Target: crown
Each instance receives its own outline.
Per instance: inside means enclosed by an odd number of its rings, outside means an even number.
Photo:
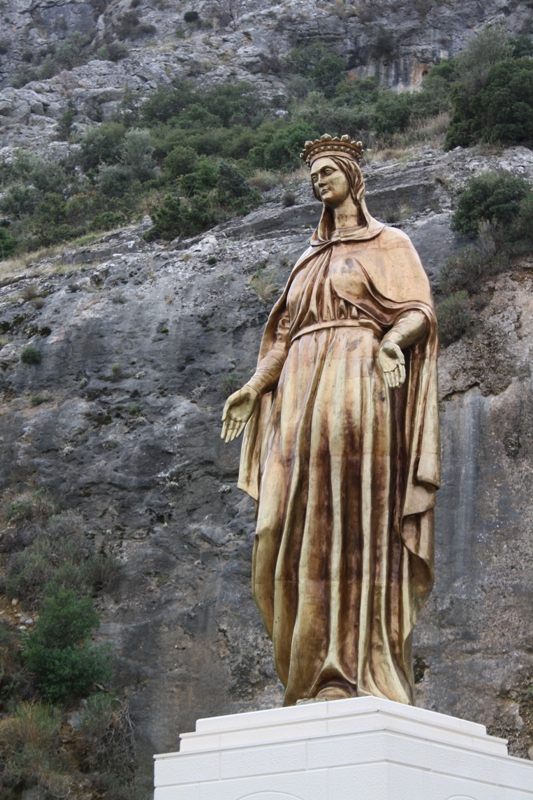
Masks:
[[[328,134],[323,134],[321,138],[314,141],[306,141],[300,157],[310,166],[313,159],[319,156],[323,156],[329,154],[342,153],[359,162],[362,158],[363,150],[362,142],[352,141],[349,135],[344,135],[340,137],[332,137]]]

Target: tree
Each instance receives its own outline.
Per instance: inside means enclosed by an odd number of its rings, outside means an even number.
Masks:
[[[467,188],[459,197],[457,209],[453,215],[452,224],[453,229],[466,236],[477,237],[480,225],[484,222],[494,225],[500,225],[508,227],[513,224],[519,212],[522,201],[531,193],[531,187],[527,181],[506,171],[500,172],[489,172],[470,180]]]
[[[529,57],[499,62],[492,70],[485,86],[472,96],[466,95],[459,83],[452,91],[453,114],[446,138],[446,148],[450,149],[457,146],[468,146],[478,141],[507,144],[529,143],[533,141],[533,61]]]
[[[35,673],[39,687],[45,699],[55,702],[68,698],[80,697],[88,693],[95,682],[104,682],[110,679],[111,665],[111,657],[108,649],[104,647],[97,647],[88,643],[89,635],[99,626],[99,618],[89,598],[72,590],[60,589],[55,595],[46,597],[34,631],[29,635],[26,655],[29,669]]]

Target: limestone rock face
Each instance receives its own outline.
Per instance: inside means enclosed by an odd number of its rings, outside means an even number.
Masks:
[[[40,489],[61,508],[77,509],[96,548],[115,553],[125,565],[120,585],[103,600],[101,638],[113,644],[119,685],[129,695],[149,777],[152,753],[178,749],[178,733],[193,729],[196,718],[279,705],[282,695],[272,661],[271,648],[251,596],[250,575],[254,520],[254,504],[236,488],[239,443],[224,446],[219,437],[221,411],[225,398],[253,373],[261,332],[272,303],[318,219],[320,209],[307,184],[301,184],[295,206],[286,209],[274,201],[249,215],[187,242],[148,246],[140,237],[147,223],[37,262],[5,281],[1,291],[0,331],[10,340],[0,350],[1,391],[0,488],[9,496]],[[487,285],[486,300],[471,334],[440,353],[444,483],[437,500],[437,584],[416,628],[414,647],[419,705],[487,724],[491,732],[511,738],[512,752],[525,757],[533,742],[533,713],[529,686],[533,683],[531,494],[530,477],[533,466],[531,363],[533,295],[533,265],[525,261]],[[480,157],[475,151],[427,152],[410,161],[367,165],[368,207],[379,218],[390,216],[413,238],[435,282],[442,261],[461,244],[448,228],[455,194],[467,176],[498,166],[532,177],[533,153],[515,147],[498,156]],[[20,363],[20,352],[30,342],[44,353],[39,366]],[[39,309],[22,291],[30,284],[45,298]]]
[[[134,90],[142,98],[160,84],[176,78],[196,77],[206,84],[244,80],[256,85],[262,94],[271,99],[286,94],[279,76],[282,60],[292,47],[319,40],[341,53],[357,77],[374,76],[383,84],[399,90],[417,88],[429,67],[458,53],[475,31],[498,19],[505,20],[511,34],[527,32],[532,14],[528,4],[517,0],[488,0],[482,3],[471,0],[421,0],[411,3],[394,0],[379,0],[307,2],[296,0],[263,3],[258,0],[208,0],[194,5],[203,23],[200,27],[184,23],[184,13],[191,10],[189,0],[177,0],[171,6],[164,2],[150,4],[142,0],[132,8],[126,0],[79,0],[48,0],[39,4],[29,0],[10,0],[2,6],[3,20],[0,42],[0,156],[9,157],[12,147],[28,147],[41,153],[55,134],[55,125],[72,98],[78,111],[77,125],[92,124],[112,116],[126,88]],[[43,80],[34,81],[15,92],[8,86],[35,55],[64,42],[74,33],[85,35],[93,44],[93,59],[99,46],[119,39],[129,46],[129,55],[122,61],[92,61]]]

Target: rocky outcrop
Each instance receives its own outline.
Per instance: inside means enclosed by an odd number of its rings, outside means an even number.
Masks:
[[[126,88],[133,90],[141,100],[158,85],[175,78],[198,77],[206,84],[244,80],[256,85],[266,98],[284,97],[287,93],[279,75],[283,58],[292,47],[320,39],[345,56],[347,65],[357,77],[376,76],[382,84],[401,90],[417,88],[429,67],[458,53],[475,31],[498,19],[504,19],[511,34],[519,34],[529,29],[533,14],[528,4],[514,0],[492,0],[482,3],[458,0],[418,0],[412,4],[394,0],[311,3],[295,0],[265,4],[255,0],[207,1],[194,6],[204,24],[199,27],[184,22],[184,12],[192,10],[188,0],[179,0],[170,7],[165,3],[147,4],[142,0],[133,8],[124,0],[94,0],[90,2],[10,0],[3,10],[3,32],[0,36],[0,149],[0,155],[8,158],[14,146],[42,151],[55,135],[55,126],[71,98],[76,105],[78,125],[93,124],[114,114]],[[129,57],[117,63],[97,60],[62,72],[51,78],[32,82],[15,92],[7,87],[17,72],[52,45],[59,45],[75,32],[85,34],[92,42],[92,59],[97,57],[98,46],[121,38],[130,47]]]
[[[196,718],[278,705],[281,697],[270,648],[250,592],[250,564],[254,524],[254,504],[236,488],[239,442],[226,447],[218,437],[223,399],[253,372],[261,331],[275,295],[307,240],[320,208],[306,183],[297,189],[297,206],[286,209],[275,199],[258,211],[187,242],[148,246],[140,237],[148,224],[130,227],[77,250],[69,249],[5,275],[1,295],[0,331],[9,341],[0,350],[1,388],[0,485],[6,499],[40,489],[61,509],[76,509],[95,548],[118,555],[124,566],[120,585],[101,601],[101,638],[113,644],[117,681],[130,700],[150,782],[152,752],[177,749],[179,733],[193,728]],[[525,757],[533,744],[533,713],[527,688],[533,681],[533,642],[531,638],[531,505],[529,479],[533,463],[531,372],[533,274],[527,261],[490,283],[471,334],[440,353],[444,478],[437,505],[437,577],[435,589],[416,629],[414,647],[419,705],[488,724],[491,732],[510,737],[514,754]],[[533,178],[533,153],[516,147],[499,156],[470,151],[420,154],[410,161],[367,165],[369,208],[378,216],[404,208],[396,223],[412,236],[435,281],[444,258],[461,244],[448,228],[456,187],[470,175],[498,164]],[[20,352],[30,341],[40,348],[44,357],[38,366],[20,363]],[[35,291],[45,302],[36,309]]]

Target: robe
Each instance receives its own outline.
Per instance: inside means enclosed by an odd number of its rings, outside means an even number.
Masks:
[[[412,631],[419,611],[433,584],[433,506],[439,482],[440,458],[436,373],[437,329],[432,297],[426,274],[408,237],[371,219],[365,227],[333,233],[320,227],[294,268],[282,296],[272,310],[263,335],[256,376],[250,381],[263,395],[245,429],[238,486],[257,500],[257,525],[253,557],[252,590],[272,642],[277,670],[285,689],[285,706],[314,697],[326,687],[340,686],[347,696],[374,695],[405,703],[414,703],[414,682],[411,654]],[[382,340],[413,312],[424,317],[424,334],[405,351],[406,380],[401,388],[389,389],[377,358]]]

